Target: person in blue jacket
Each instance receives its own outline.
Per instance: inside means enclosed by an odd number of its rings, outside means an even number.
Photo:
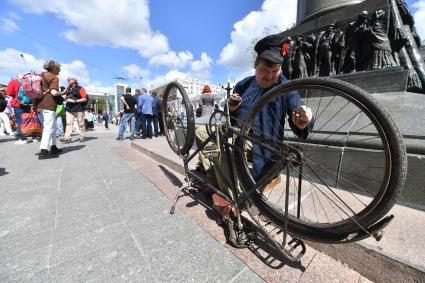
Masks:
[[[283,62],[282,49],[285,39],[278,35],[270,35],[258,41],[254,49],[258,53],[254,64],[255,70],[255,75],[246,78],[236,84],[233,90],[230,100],[239,101],[239,103],[229,104],[229,110],[231,116],[233,125],[242,128],[248,117],[248,113],[265,93],[272,88],[283,83],[288,80],[281,73],[281,67]],[[261,128],[264,134],[274,137],[283,137],[283,132],[284,126],[281,124],[286,115],[290,127],[295,134],[302,138],[306,138],[313,126],[311,109],[305,106],[297,92],[291,92],[286,95],[281,96],[267,107],[264,108],[259,118],[254,121],[253,129],[257,129]],[[230,193],[230,188],[231,180],[228,167],[226,154],[222,152],[218,157],[213,158],[213,162],[214,171],[220,190]],[[254,178],[258,180],[273,165],[269,162],[271,153],[256,145],[253,145],[253,164]],[[208,136],[205,127],[198,127],[196,131],[197,144],[204,142]],[[209,170],[206,167],[203,161],[204,169]]]

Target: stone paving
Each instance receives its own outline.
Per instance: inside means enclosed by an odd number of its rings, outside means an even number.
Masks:
[[[0,282],[78,282],[85,281],[108,282],[124,281],[143,282],[264,282],[260,277],[184,213],[168,214],[170,200],[149,181],[116,153],[120,148],[130,149],[129,141],[115,142],[116,129],[109,131],[100,130],[89,133],[86,143],[74,142],[62,146],[65,152],[57,159],[37,160],[38,144],[15,145],[9,137],[0,137]]]

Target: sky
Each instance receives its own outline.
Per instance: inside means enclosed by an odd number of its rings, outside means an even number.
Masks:
[[[281,32],[295,23],[297,0],[291,0],[127,0],[0,0],[0,83],[7,84],[10,78],[21,72],[25,73],[31,70],[41,72],[43,63],[52,58],[62,64],[60,76],[61,85],[65,83],[65,78],[70,75],[77,77],[81,85],[91,92],[112,93],[114,84],[121,81],[135,88],[149,88],[177,78],[196,79],[214,84],[225,84],[228,80],[235,82],[244,77],[253,74],[253,47],[256,41],[267,34]],[[406,0],[415,18],[419,34],[425,39],[425,0]],[[118,77],[126,78],[125,82],[113,78]]]

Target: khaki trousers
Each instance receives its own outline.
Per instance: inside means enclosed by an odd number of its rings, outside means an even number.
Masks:
[[[70,112],[66,111],[66,128],[65,132],[64,139],[71,138],[71,136],[73,128],[74,119],[76,118],[78,123],[80,137],[84,139],[86,135],[85,130],[84,116],[84,112]]]
[[[211,160],[207,158],[200,152],[198,156],[199,161],[199,165],[201,165],[205,171],[209,170],[213,167],[219,188],[219,189],[233,198],[234,197],[233,192],[231,188],[232,181],[230,171],[231,173],[231,168],[228,160],[232,161],[232,152],[225,152],[223,148],[221,152],[217,157],[211,158]],[[196,129],[195,133],[196,137],[197,145],[200,146],[209,136],[206,129],[206,126],[201,126]],[[239,181],[237,181],[236,189],[239,194],[241,191]],[[252,145],[248,141],[246,144],[247,148],[246,150],[252,150]],[[211,142],[206,145],[206,147],[211,147],[215,145],[215,143]],[[229,143],[233,144],[235,138],[229,138],[228,141]]]

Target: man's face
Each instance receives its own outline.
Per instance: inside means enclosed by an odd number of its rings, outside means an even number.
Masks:
[[[277,81],[281,73],[281,66],[280,64],[276,64],[272,66],[271,67],[264,64],[264,62],[260,61],[260,63],[256,66],[255,71],[255,75],[257,83],[263,88],[268,88],[274,85]]]
[[[67,81],[69,86],[72,86],[75,82],[75,80],[69,79]]]

